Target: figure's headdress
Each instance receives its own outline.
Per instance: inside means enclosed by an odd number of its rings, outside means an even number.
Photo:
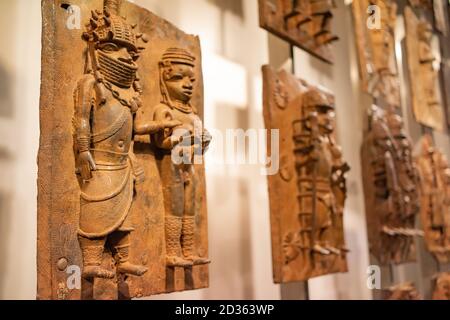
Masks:
[[[392,145],[394,140],[386,118],[386,112],[378,107],[376,106],[372,106],[369,112],[369,128],[373,135],[375,142],[382,140],[386,140],[386,139],[390,141]]]
[[[183,64],[188,65],[192,67],[194,67],[196,58],[188,51],[184,49],[180,48],[168,48],[162,57],[162,61],[161,61],[164,67],[169,67],[173,64]]]
[[[369,5],[374,5],[379,7],[381,12],[381,18],[382,30],[386,30],[392,33],[394,32],[396,19],[397,17],[397,10],[398,6],[396,2],[393,0],[371,0]],[[371,31],[379,31],[379,29],[374,29]]]
[[[319,107],[324,107],[330,109],[334,109],[334,105],[330,101],[326,94],[315,88],[308,90],[303,96],[303,106],[307,111],[313,110]]]
[[[301,114],[300,118],[300,122],[303,123],[303,128],[307,130],[312,130],[313,126],[311,120],[312,120],[311,116],[315,114],[317,116],[318,109],[334,110],[334,106],[331,102],[329,98],[325,93],[320,90],[316,88],[311,88],[305,92],[301,98],[302,102]]]
[[[393,112],[389,112],[387,115],[387,122],[388,126],[394,137],[398,137],[400,136],[405,138],[406,134],[404,130],[404,123],[402,117]]]
[[[425,20],[420,20],[417,27],[417,33],[420,40],[428,40],[429,38],[428,34],[433,31],[431,24],[429,23]]]
[[[104,0],[104,7],[103,12],[96,10],[91,12],[92,16],[88,25],[87,26],[87,31],[83,34],[83,38],[87,41],[100,43],[105,42],[110,42],[119,43],[127,47],[133,51],[138,51],[137,42],[137,37],[134,30],[136,26],[128,24],[125,18],[119,15],[123,0]]]
[[[99,44],[110,42],[127,48],[134,60],[137,60],[141,51],[146,48],[138,46],[139,39],[146,43],[148,42],[148,38],[143,34],[138,34],[134,31],[137,25],[132,25],[126,22],[126,18],[120,15],[120,10],[124,0],[104,0],[104,6],[103,11],[96,10],[91,12],[92,17],[86,26],[87,30],[83,35],[83,39],[88,42],[88,56],[86,72],[93,72],[99,84],[103,84],[113,95],[120,103],[129,107],[135,112],[140,104],[138,97],[141,92],[141,88],[137,74],[138,66],[134,63],[127,63],[114,58],[99,50],[95,50]],[[122,99],[119,94],[113,90],[111,84],[123,88],[131,88],[133,85],[137,95],[130,100]],[[101,92],[104,87],[99,85]],[[100,96],[104,97],[103,92]]]

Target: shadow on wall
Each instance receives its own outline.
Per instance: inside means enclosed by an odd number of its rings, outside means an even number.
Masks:
[[[8,200],[12,197],[8,196],[4,193],[0,193],[0,255],[3,257],[7,256],[6,250],[8,250],[9,244],[9,234],[8,227],[11,221],[11,210],[10,206],[11,202]],[[0,257],[0,298],[5,296],[4,287],[5,279],[7,276],[7,272],[6,259]]]
[[[11,84],[12,80],[9,74],[4,66],[4,63],[0,62],[0,118],[12,118],[14,114],[13,113],[12,103],[11,90]]]
[[[9,151],[7,149],[0,145],[0,161],[9,160],[11,159],[11,155]]]

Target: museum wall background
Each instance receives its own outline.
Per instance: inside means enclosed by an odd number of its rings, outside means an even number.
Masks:
[[[334,27],[340,39],[335,48],[336,64],[331,67],[295,48],[292,59],[289,45],[259,28],[257,0],[134,0],[140,5],[173,23],[186,32],[200,35],[203,52],[203,66],[205,81],[205,127],[223,130],[236,129],[263,128],[261,66],[269,62],[278,67],[291,68],[293,62],[296,75],[332,90],[336,96],[339,141],[344,151],[344,157],[353,168],[349,176],[349,195],[345,215],[345,233],[349,250],[349,273],[327,276],[308,281],[310,299],[371,299],[371,292],[366,285],[366,270],[370,262],[368,250],[359,152],[365,123],[365,111],[371,102],[368,96],[360,92],[351,14],[344,0],[338,0]],[[40,42],[41,31],[40,0],[1,0],[0,5],[0,34],[4,42],[0,55],[0,299],[34,299],[36,290],[36,183],[37,169],[36,158],[39,138]],[[301,295],[300,285],[273,285],[272,276],[269,213],[266,177],[260,174],[261,165],[228,165],[218,163],[226,154],[211,152],[207,158],[207,188],[209,219],[209,241],[211,264],[210,270],[211,280],[209,289],[155,297],[154,299],[261,299],[294,298]],[[395,269],[396,281],[414,280],[422,291],[427,289],[431,259],[424,251],[422,246],[420,262]],[[403,110],[406,115],[408,130],[417,142],[419,135],[418,127],[412,120],[411,111],[408,107],[407,79],[402,77]],[[450,157],[450,142],[447,133],[435,135],[438,144]],[[398,59],[402,58],[401,38],[404,33],[398,31]]]

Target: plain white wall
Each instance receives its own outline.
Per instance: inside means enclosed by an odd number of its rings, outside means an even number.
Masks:
[[[0,1],[0,32],[4,41],[0,56],[2,94],[1,99],[2,109],[9,110],[6,114],[0,112],[0,151],[0,170],[1,174],[0,183],[0,298],[21,299],[35,299],[36,283],[36,199],[37,195],[36,186],[37,169],[36,160],[39,136],[39,99],[40,77],[40,1],[18,0],[12,1]]]

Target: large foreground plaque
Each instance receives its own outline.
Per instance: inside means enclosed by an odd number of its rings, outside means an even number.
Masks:
[[[43,0],[42,80],[40,114],[41,133],[39,154],[38,199],[38,299],[127,299],[169,292],[208,287],[207,222],[204,171],[201,161],[191,161],[193,157],[200,160],[210,140],[209,134],[200,126],[203,109],[203,88],[200,45],[197,37],[185,34],[166,21],[137,6],[121,0],[73,0],[69,8],[60,0]],[[68,27],[67,20],[79,17],[86,24],[82,29]],[[173,161],[173,154],[182,157],[182,162]]]

